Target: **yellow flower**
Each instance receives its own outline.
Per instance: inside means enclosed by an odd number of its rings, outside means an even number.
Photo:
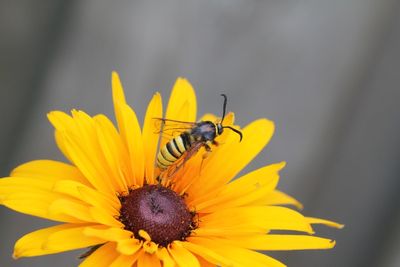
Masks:
[[[336,244],[332,240],[313,236],[312,224],[321,224],[341,228],[339,224],[321,219],[305,217],[298,212],[278,205],[302,206],[296,200],[275,189],[279,179],[278,172],[285,166],[284,162],[269,165],[232,180],[263,148],[269,142],[274,130],[274,124],[266,119],[256,120],[242,129],[243,141],[239,143],[237,133],[226,131],[216,139],[221,145],[213,147],[208,157],[203,160],[204,150],[199,151],[191,158],[170,178],[158,183],[160,171],[155,165],[159,136],[153,118],[163,118],[161,96],[156,92],[148,106],[142,130],[133,110],[127,105],[118,75],[113,72],[112,79],[113,99],[118,131],[107,117],[101,114],[92,117],[81,111],[73,110],[71,116],[59,111],[50,112],[47,116],[55,128],[55,138],[58,146],[70,164],[49,160],[36,160],[21,165],[12,171],[11,175],[0,180],[0,204],[16,211],[62,223],[27,234],[16,242],[13,257],[18,258],[49,254],[84,248],[90,249],[80,266],[269,266],[285,266],[278,261],[254,250],[266,250],[329,249]],[[196,120],[196,97],[193,89],[187,80],[179,78],[173,88],[166,112],[165,118],[192,122]],[[234,114],[229,112],[223,124],[233,127]],[[216,116],[209,114],[200,119],[218,121]],[[278,234],[274,230],[292,231],[286,234]],[[160,145],[164,144],[170,139],[163,137]],[[292,230],[301,233],[293,235]]]

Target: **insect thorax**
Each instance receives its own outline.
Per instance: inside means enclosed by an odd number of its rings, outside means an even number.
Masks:
[[[204,121],[197,123],[197,125],[191,130],[191,134],[196,140],[201,141],[211,141],[215,139],[216,135],[216,128],[214,123],[210,121]]]

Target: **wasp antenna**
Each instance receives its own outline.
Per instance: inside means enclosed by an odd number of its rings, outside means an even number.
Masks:
[[[227,97],[225,94],[221,94],[221,97],[222,95],[224,99],[223,108],[223,112],[221,122],[221,125],[223,121],[226,113]]]
[[[230,126],[223,126],[223,128],[228,128],[235,132],[236,133],[240,136],[240,142],[242,141],[243,137],[243,136],[242,132]]]

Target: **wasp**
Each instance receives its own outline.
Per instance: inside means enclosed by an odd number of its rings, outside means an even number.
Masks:
[[[240,136],[240,142],[243,137],[242,132],[230,126],[224,126],[223,122],[226,113],[227,97],[224,93],[220,95],[224,97],[222,118],[220,122],[205,121],[195,122],[188,122],[166,119],[159,119],[165,127],[166,124],[175,125],[168,129],[182,130],[183,132],[173,138],[162,147],[161,147],[157,156],[157,165],[161,171],[164,171],[174,164],[175,166],[175,172],[189,159],[198,152],[200,148],[204,147],[207,152],[211,152],[211,144],[216,146],[219,144],[214,140],[220,135],[221,135],[226,128],[231,130]],[[167,131],[163,129],[161,132]]]

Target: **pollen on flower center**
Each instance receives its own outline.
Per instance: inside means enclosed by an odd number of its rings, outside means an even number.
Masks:
[[[120,196],[121,205],[119,220],[125,225],[125,229],[132,231],[137,239],[142,239],[139,235],[139,230],[144,230],[149,234],[153,242],[165,247],[174,240],[183,240],[190,235],[191,230],[195,228],[196,224],[194,221],[194,214],[190,212],[183,199],[171,189],[158,185],[146,185],[137,189],[130,190],[128,195]]]

